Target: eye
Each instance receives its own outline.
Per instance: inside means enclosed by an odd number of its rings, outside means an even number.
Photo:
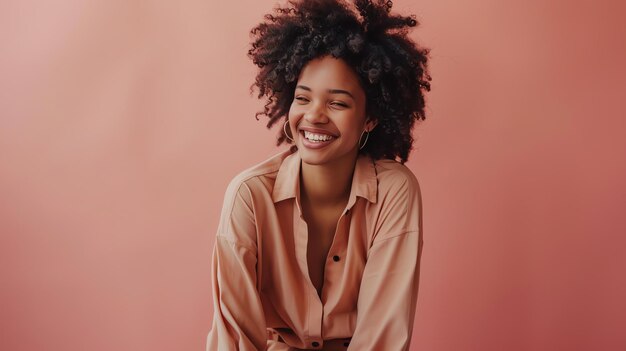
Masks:
[[[335,107],[345,108],[349,107],[348,105],[342,102],[338,101],[335,101],[331,102],[331,104],[334,108]]]
[[[295,100],[299,103],[306,103],[310,101],[306,98],[307,97],[302,96],[297,96],[293,99]]]

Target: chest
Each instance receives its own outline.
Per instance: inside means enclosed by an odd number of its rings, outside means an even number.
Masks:
[[[342,213],[343,207],[339,208],[333,209],[307,211],[305,218],[307,225],[308,238],[307,243],[307,259],[309,271],[309,275],[313,284],[320,293],[324,277],[324,269],[327,259],[328,253],[332,245],[336,233],[337,225]]]
[[[307,251],[310,257],[310,259],[316,262],[323,262],[332,244],[336,231],[337,223],[339,219],[339,215],[328,218],[324,218],[323,220],[307,220],[308,240]]]

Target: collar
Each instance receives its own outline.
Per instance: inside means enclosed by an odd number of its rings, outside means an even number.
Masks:
[[[377,199],[377,177],[374,162],[368,155],[359,154],[357,158],[353,175],[348,205],[348,209],[354,204],[357,196],[363,197],[372,203],[376,203]],[[299,199],[301,160],[298,150],[285,157],[278,171],[272,194],[272,198],[274,203],[290,198],[295,198]]]

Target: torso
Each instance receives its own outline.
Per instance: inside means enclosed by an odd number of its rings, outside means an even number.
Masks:
[[[310,278],[320,297],[324,279],[324,270],[328,253],[333,241],[338,221],[344,208],[343,206],[329,209],[310,209],[303,205],[303,214],[307,223],[308,231],[307,259]]]

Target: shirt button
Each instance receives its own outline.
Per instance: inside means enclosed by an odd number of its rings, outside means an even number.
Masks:
[[[312,346],[314,347],[318,347],[320,344],[317,342],[312,342]]]
[[[338,255],[334,255],[336,256],[333,256],[333,260],[336,262],[337,262],[341,259],[340,258]]]

